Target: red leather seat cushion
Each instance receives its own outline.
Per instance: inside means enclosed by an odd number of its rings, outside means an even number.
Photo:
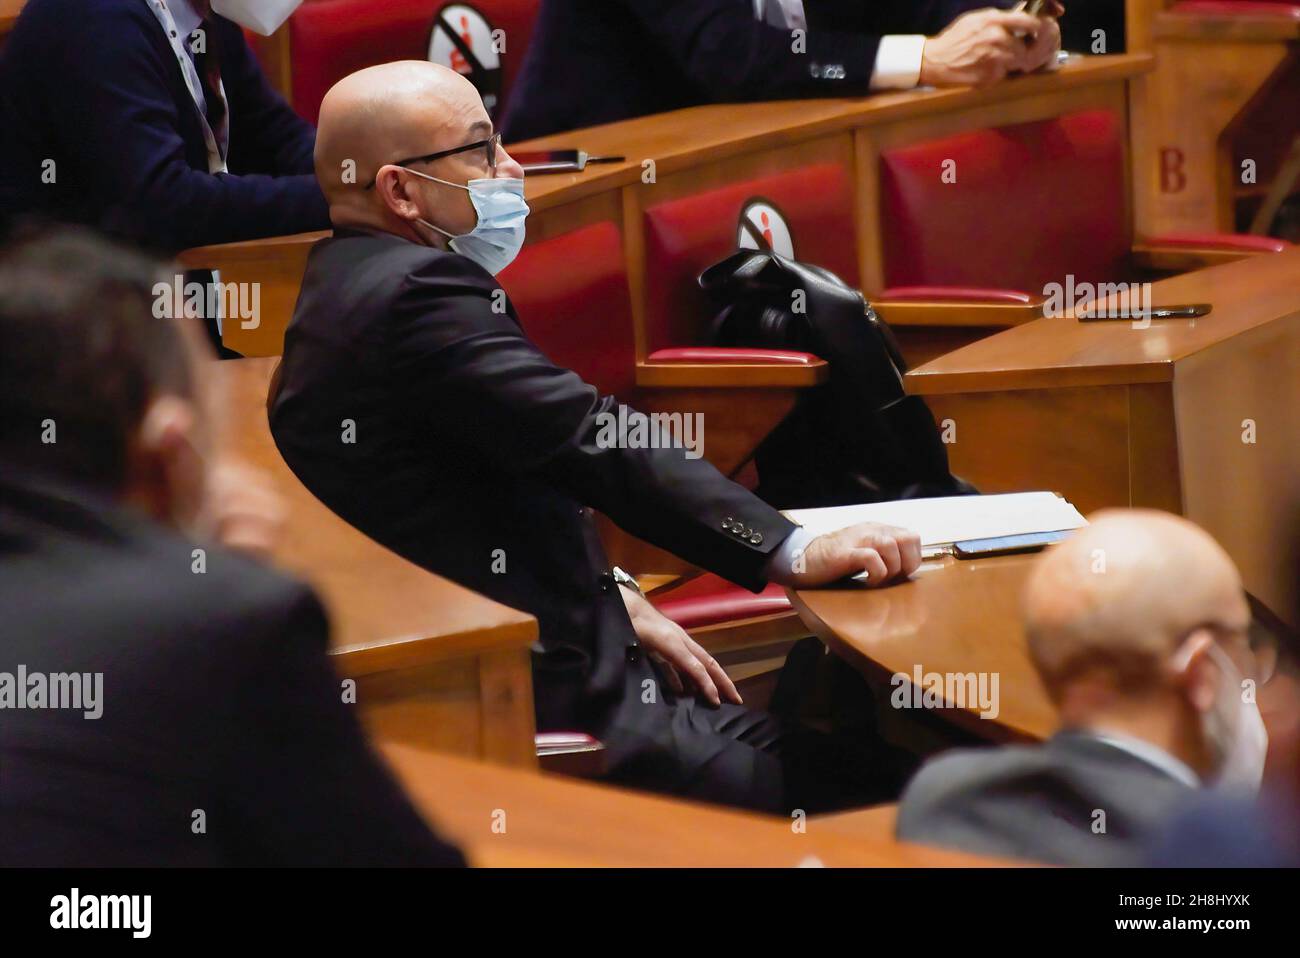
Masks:
[[[937,286],[887,287],[878,298],[885,300],[921,302],[941,302],[992,303],[1014,305],[1027,305],[1036,300],[1034,296],[1019,290]]]
[[[1150,237],[1148,242],[1158,246],[1239,250],[1246,252],[1284,252],[1291,244],[1286,241],[1273,237],[1250,234],[1228,233],[1175,233]]]
[[[1122,118],[1107,110],[1089,110],[1041,121],[977,131],[884,151],[881,157],[882,222],[886,224],[884,257],[886,286],[945,286],[1013,289],[1039,295],[1047,282],[1063,282],[1070,272],[1078,283],[1122,280],[1130,248],[1125,206]],[[955,182],[944,182],[944,170],[955,172]]]
[[[454,0],[315,0],[303,4],[289,19],[293,105],[298,113],[315,124],[322,97],[335,82],[362,68],[400,59],[427,60],[429,35],[435,14]],[[502,106],[508,95],[530,38],[540,0],[469,0],[468,5],[477,10],[492,28],[504,30],[506,43],[502,59]]]
[[[524,246],[516,260],[498,276],[520,316],[521,325],[541,350],[557,364],[572,369],[602,392],[628,400],[635,380],[635,345],[621,234],[614,222],[602,222]]]
[[[786,365],[811,365],[822,362],[817,356],[804,352],[755,348],[713,347],[684,347],[658,350],[647,357],[650,362],[662,363],[749,364]]]
[[[688,630],[704,626],[793,611],[783,587],[773,582],[757,595],[714,575],[705,573],[666,593],[660,598],[651,598],[654,605],[667,617]]]
[[[647,296],[647,351],[701,344],[713,307],[697,283],[698,273],[736,250],[740,214],[751,199],[767,200],[783,214],[789,228],[796,259],[830,269],[851,285],[858,285],[852,186],[847,168],[840,164],[818,164],[649,206],[645,213]]]

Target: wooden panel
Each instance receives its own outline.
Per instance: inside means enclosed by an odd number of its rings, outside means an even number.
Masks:
[[[1300,312],[1278,322],[1249,332],[1178,364],[1174,387],[1178,443],[1187,515],[1210,531],[1233,557],[1247,586],[1280,616],[1296,625],[1297,587],[1294,571],[1285,560],[1294,546],[1291,539],[1300,510]]]
[[[537,243],[598,222],[612,222],[619,225],[621,230],[623,224],[620,194],[618,190],[610,190],[591,196],[582,197],[569,202],[557,203],[529,214],[526,244]],[[542,177],[535,177],[527,181],[531,184]]]
[[[1127,388],[1128,412],[1129,506],[1160,509],[1179,514],[1183,512],[1182,486],[1178,458],[1178,444],[1172,391],[1164,384],[1135,384]]]
[[[1284,42],[1232,42],[1230,35],[1219,33],[1203,39],[1155,39],[1159,69],[1134,83],[1132,128],[1137,229],[1143,236],[1182,231],[1232,231],[1234,227],[1233,185],[1240,182],[1225,132],[1273,77],[1285,71],[1288,49]],[[1161,21],[1194,22],[1194,17],[1168,17]],[[1292,23],[1293,37],[1300,26]]]
[[[479,698],[481,709],[482,754],[486,759],[522,767],[530,767],[536,763],[534,737],[536,730],[531,668],[531,652],[526,647],[486,653],[479,657]]]
[[[889,833],[846,835],[830,828],[821,830],[814,818],[799,832],[787,820],[695,804],[543,774],[530,775],[397,745],[385,745],[382,752],[424,816],[440,834],[459,845],[473,864],[481,866],[788,867],[802,864],[853,867],[934,867],[1008,864],[994,860],[897,842]]]
[[[873,591],[855,585],[791,592],[791,599],[805,624],[834,650],[875,680],[925,673],[984,674],[991,693],[993,676],[997,680],[996,716],[981,719],[978,701],[944,700],[943,716],[978,735],[998,740],[1030,740],[1048,737],[1057,726],[1056,712],[1029,658],[1019,611],[1020,594],[1034,556],[1013,556],[966,561],[949,558],[924,563],[910,581]]]
[[[1053,390],[956,394],[930,397],[928,401],[942,431],[951,421],[956,441],[947,446],[952,472],[975,484],[984,494],[1049,489],[1060,493],[1085,513],[1104,506],[1128,505],[1130,496],[1129,417],[1127,389],[1120,387],[1091,387]]]

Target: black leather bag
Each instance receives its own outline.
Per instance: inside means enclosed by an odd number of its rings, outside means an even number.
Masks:
[[[710,342],[717,346],[799,350],[817,355],[830,365],[829,382],[805,392],[789,417],[763,442],[756,454],[760,496],[778,508],[807,507],[975,493],[976,489],[951,474],[945,448],[932,414],[922,399],[904,394],[903,376],[907,369],[891,330],[873,311],[861,295],[829,271],[763,251],[742,250],[703,271],[698,281],[720,307],[711,327]]]

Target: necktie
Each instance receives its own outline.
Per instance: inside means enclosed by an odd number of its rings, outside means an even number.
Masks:
[[[205,19],[200,27],[204,35],[204,50],[195,54],[195,63],[204,92],[207,119],[224,157],[227,148],[226,101],[221,92],[220,41],[215,23],[210,19]]]

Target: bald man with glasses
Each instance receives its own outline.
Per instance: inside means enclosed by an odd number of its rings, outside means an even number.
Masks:
[[[271,430],[289,466],[318,497],[353,525],[411,561],[538,618],[533,673],[538,729],[586,731],[605,743],[599,775],[610,780],[699,799],[785,813],[881,800],[896,794],[909,763],[880,742],[832,739],[746,709],[726,671],[678,626],[661,615],[605,557],[590,511],[597,508],[633,534],[758,592],[769,580],[809,587],[866,570],[873,586],[907,575],[920,563],[915,534],[869,523],[816,539],[678,444],[655,442],[654,448],[602,441],[601,416],[619,416],[619,403],[552,362],[529,341],[496,275],[520,251],[527,213],[521,168],[498,143],[479,96],[464,77],[435,64],[410,61],[368,68],[340,81],[322,101],[315,159],[336,231],[310,253],[271,408]]]

